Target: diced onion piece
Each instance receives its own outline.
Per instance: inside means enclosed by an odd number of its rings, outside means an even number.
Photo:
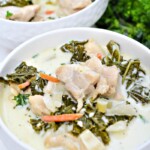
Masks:
[[[119,115],[126,115],[130,116],[135,115],[137,114],[136,110],[132,105],[125,103],[127,102],[123,102],[118,104],[117,105],[112,107],[111,109],[107,109],[106,115],[108,116]]]
[[[107,108],[108,102],[104,100],[99,100],[98,102],[97,100],[97,105],[96,105],[99,112],[105,113]]]
[[[90,150],[105,150],[105,147],[101,141],[99,140],[98,139],[90,130],[86,130],[79,135],[79,139],[81,143],[81,146],[83,146],[83,149]]]
[[[114,124],[110,126],[106,129],[108,132],[121,132],[125,130],[126,130],[127,125],[127,121],[119,121]]]

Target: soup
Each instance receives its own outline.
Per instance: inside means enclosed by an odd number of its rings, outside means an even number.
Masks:
[[[73,0],[75,1],[69,0],[8,0],[6,1],[0,0],[0,18],[2,18],[17,21],[33,22],[42,21],[54,20],[55,19],[69,15],[79,11],[83,9],[92,3],[92,0]]]
[[[141,63],[139,59],[135,59],[121,52],[119,44],[114,41],[110,41],[106,46],[97,44],[92,38],[84,41],[71,41],[54,49],[46,50],[44,52],[36,54],[31,58],[23,62],[17,67],[13,73],[6,75],[6,77],[1,77],[0,80],[3,84],[4,88],[1,103],[1,110],[2,118],[9,129],[22,141],[26,143],[35,149],[44,150],[44,149],[83,150],[109,150],[113,149],[118,150],[122,150],[137,149],[145,142],[150,139],[150,104],[150,81],[149,68],[145,68]]]

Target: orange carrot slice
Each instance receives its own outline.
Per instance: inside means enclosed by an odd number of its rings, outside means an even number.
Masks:
[[[55,77],[53,77],[49,75],[42,73],[40,73],[40,77],[43,79],[45,79],[52,82],[56,82],[56,83],[61,81]]]
[[[29,86],[30,84],[29,80],[28,82],[27,80],[26,82],[18,85],[19,88],[22,89],[23,89]]]
[[[97,58],[102,59],[102,55],[103,54],[99,53],[97,54]]]
[[[46,10],[45,13],[46,15],[50,15],[54,13],[54,11],[48,10]]]
[[[63,115],[49,116],[42,116],[42,118],[41,119],[45,122],[62,122],[73,121],[78,119],[82,117],[84,115],[82,114],[61,114]]]

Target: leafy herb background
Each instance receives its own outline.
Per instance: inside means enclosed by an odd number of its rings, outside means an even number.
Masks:
[[[97,27],[106,29],[118,32],[126,35],[132,38],[133,38],[141,43],[142,43],[149,48],[150,48],[150,0],[110,0],[109,3],[108,7],[104,15],[103,16],[96,24]]]

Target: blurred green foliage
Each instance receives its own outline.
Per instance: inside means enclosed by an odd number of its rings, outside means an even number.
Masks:
[[[150,0],[110,0],[108,7],[105,13],[102,18],[98,21],[96,25],[100,28],[102,28],[118,32],[126,35],[142,43],[148,47],[150,48]]]

